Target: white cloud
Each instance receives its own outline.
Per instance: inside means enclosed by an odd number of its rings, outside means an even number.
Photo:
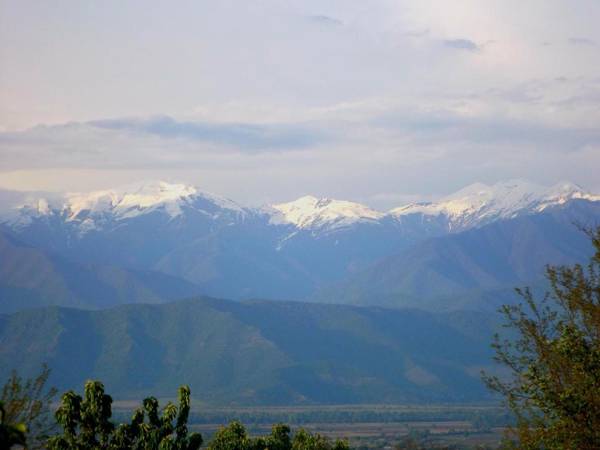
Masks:
[[[70,189],[149,176],[193,181],[210,190],[253,202],[272,196],[281,201],[305,192],[385,203],[395,197],[443,193],[470,182],[522,177],[550,183],[566,177],[592,188],[597,177],[591,169],[599,166],[598,125],[600,118],[600,53],[594,43],[600,42],[600,3],[590,0],[573,3],[565,0],[493,1],[464,0],[455,2],[378,0],[222,2],[122,2],[112,1],[89,3],[69,1],[54,5],[30,1],[3,3],[0,18],[0,158],[0,185],[20,188],[29,183],[57,189],[68,184]],[[59,125],[34,128],[39,123]]]
[[[458,50],[477,51],[481,50],[480,46],[471,40],[459,38],[457,39],[447,39],[443,41],[446,46],[450,48],[453,48]]]

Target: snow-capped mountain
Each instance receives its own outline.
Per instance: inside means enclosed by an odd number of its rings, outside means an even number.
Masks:
[[[66,222],[79,227],[80,234],[118,222],[139,217],[154,212],[163,213],[170,221],[182,215],[185,211],[199,213],[216,220],[225,213],[233,216],[242,217],[247,214],[247,210],[231,200],[198,190],[193,186],[181,184],[173,184],[161,181],[132,184],[112,189],[95,191],[84,193],[67,193],[60,196],[37,197],[27,196],[20,202],[12,205],[0,213],[0,220],[16,227],[22,227],[30,224],[33,220],[51,216],[59,217]]]
[[[305,196],[291,202],[268,206],[265,210],[270,216],[270,223],[275,225],[286,224],[291,224],[299,229],[324,229],[332,230],[350,226],[358,222],[375,222],[385,215],[362,204],[347,201],[343,201],[326,198],[318,198],[311,196]]]
[[[549,188],[523,180],[511,180],[491,185],[476,183],[468,186],[451,195],[445,197],[436,202],[411,204],[392,209],[389,214],[396,218],[412,215],[418,215],[443,218],[447,223],[448,229],[452,231],[457,231],[486,224],[499,219],[509,219],[525,214],[540,212],[549,207],[560,205],[574,199],[583,199],[593,201],[600,201],[600,196],[588,193],[575,184],[567,182],[561,182]]]
[[[377,223],[386,219],[395,219],[400,221],[407,216],[416,215],[436,218],[446,224],[448,231],[458,231],[486,224],[496,220],[513,218],[520,215],[540,212],[549,207],[561,205],[573,199],[582,199],[592,201],[600,201],[600,195],[593,195],[577,185],[569,182],[564,182],[548,187],[522,180],[511,180],[491,185],[475,183],[464,188],[435,202],[409,204],[392,209],[386,212],[377,211],[359,203],[311,196],[305,196],[291,202],[271,205],[263,209],[270,217],[270,223],[274,225],[290,224],[301,230],[329,232],[347,228],[359,223]]]
[[[201,286],[204,292],[211,295],[234,298],[258,297],[300,299],[310,295],[317,287],[359,272],[377,261],[410,248],[433,237],[442,237],[524,215],[536,215],[563,208],[578,200],[584,208],[597,210],[599,198],[570,183],[564,183],[548,188],[522,181],[512,181],[490,185],[477,183],[435,202],[405,205],[385,212],[354,202],[306,196],[291,202],[274,204],[259,208],[249,208],[215,195],[205,193],[193,186],[158,181],[87,193],[51,194],[29,193],[18,195],[0,193],[0,230],[20,242],[75,262],[115,266],[126,269],[158,271]]]
[[[117,219],[130,218],[162,207],[170,217],[175,217],[181,214],[181,205],[187,203],[197,192],[195,188],[181,184],[171,184],[164,182],[131,185],[124,188],[99,191],[82,194],[68,194],[63,208],[67,212],[69,220],[74,220],[83,215],[92,215],[112,213]]]
[[[63,209],[67,211],[70,220],[76,219],[82,215],[111,213],[118,219],[126,219],[157,210],[162,210],[172,218],[179,216],[183,208],[189,207],[206,212],[206,204],[212,205],[212,210],[227,210],[244,214],[244,208],[232,201],[209,193],[198,191],[194,186],[181,184],[173,184],[162,181],[134,184],[115,189],[81,194],[67,194]],[[200,209],[196,206],[199,201],[204,203],[204,209]]]
[[[19,202],[3,208],[0,212],[0,222],[18,227],[27,225],[37,218],[54,216],[79,227],[82,232],[156,212],[163,213],[170,221],[188,213],[202,214],[209,218],[217,219],[224,216],[240,219],[249,216],[266,216],[268,225],[292,227],[298,230],[309,230],[317,235],[346,230],[356,224],[376,224],[392,219],[402,224],[408,216],[417,216],[435,219],[450,231],[458,231],[503,219],[539,212],[549,207],[563,204],[573,199],[600,200],[600,195],[594,195],[573,183],[563,182],[549,188],[523,180],[511,180],[491,185],[476,183],[468,186],[435,202],[407,204],[383,213],[356,202],[324,198],[317,198],[309,195],[290,202],[268,205],[258,209],[244,207],[233,201],[219,196],[201,191],[195,186],[158,181],[132,184],[112,189],[81,193],[51,194],[44,196],[28,194]]]

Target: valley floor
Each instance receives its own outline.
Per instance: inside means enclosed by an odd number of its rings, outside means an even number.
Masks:
[[[350,405],[243,407],[193,407],[190,418],[190,429],[201,432],[206,438],[210,438],[220,426],[234,420],[242,421],[251,435],[269,434],[272,423],[288,423],[293,430],[302,427],[329,437],[347,439],[353,449],[377,449],[394,448],[409,441],[415,442],[426,448],[454,448],[458,449],[497,448],[501,440],[504,426],[509,422],[509,417],[504,409],[494,405]],[[135,403],[126,401],[114,403],[115,415],[129,415]]]

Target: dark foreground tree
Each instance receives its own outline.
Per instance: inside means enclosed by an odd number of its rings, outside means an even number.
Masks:
[[[317,433],[312,434],[302,428],[297,431],[292,442],[292,450],[347,450],[349,447],[346,441],[338,440],[332,443],[328,438]]]
[[[312,434],[303,429],[299,429],[295,434],[292,440],[290,436],[290,427],[283,424],[279,424],[273,425],[270,435],[255,438],[251,438],[248,434],[244,426],[239,422],[235,421],[226,426],[219,429],[208,446],[208,450],[347,450],[349,447],[345,441],[337,440],[333,442],[329,439],[317,433]]]
[[[17,423],[7,422],[4,405],[1,401],[0,404],[0,449],[5,450],[17,445],[22,446],[26,446],[26,433],[27,429],[24,423]]]
[[[239,421],[233,421],[228,425],[219,429],[215,434],[208,446],[208,450],[254,450],[254,443],[248,434],[244,426]]]
[[[47,388],[47,382],[51,370],[44,364],[39,374],[33,378],[25,379],[20,376],[14,371],[1,389],[0,400],[4,406],[4,422],[10,424],[23,424],[26,428],[27,448],[30,450],[43,449],[45,441],[55,426],[51,410],[51,404],[57,392],[55,388]]]
[[[56,419],[63,432],[47,440],[47,449],[52,450],[198,450],[202,444],[202,436],[197,433],[188,434],[187,424],[190,408],[190,389],[184,386],[179,389],[179,407],[169,402],[160,412],[158,402],[153,396],[143,400],[143,406],[135,411],[129,424],[114,425],[111,421],[112,398],[104,392],[104,386],[98,381],[88,381],[85,385],[83,398],[72,391],[66,392],[62,397],[60,406],[56,412]],[[340,440],[333,441],[319,434],[312,434],[301,428],[291,439],[289,426],[282,424],[273,425],[270,435],[253,438],[249,436],[245,428],[240,422],[235,421],[219,429],[207,447],[211,450],[348,450],[348,443]]]
[[[484,375],[484,380],[491,389],[501,394],[516,417],[516,425],[509,429],[506,446],[524,449],[570,449],[587,450],[600,449],[600,227],[593,231],[588,231],[595,251],[588,265],[546,267],[546,275],[552,288],[541,301],[536,300],[529,289],[518,290],[522,300],[519,305],[502,307],[510,335],[504,338],[495,335],[493,347],[496,351],[495,359],[509,370],[510,378]]]
[[[142,407],[135,411],[130,424],[122,424],[117,427],[111,422],[112,410],[112,398],[104,392],[104,386],[99,381],[88,381],[85,385],[83,398],[70,390],[62,396],[61,404],[56,413],[57,422],[63,429],[63,433],[48,439],[48,450],[109,450],[127,450],[131,449],[146,450],[198,450],[202,443],[202,436],[196,432],[188,435],[187,424],[190,406],[190,389],[184,386],[179,389],[179,407],[169,402],[160,415],[158,401],[152,397],[145,399]]]

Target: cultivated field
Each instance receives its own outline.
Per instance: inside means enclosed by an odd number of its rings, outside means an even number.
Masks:
[[[252,435],[268,434],[272,424],[281,422],[289,424],[293,430],[301,427],[334,438],[346,438],[353,448],[394,448],[401,443],[416,442],[431,448],[496,448],[502,436],[503,426],[509,421],[509,417],[503,409],[493,405],[339,405],[280,407],[203,407],[196,402],[190,416],[190,429],[201,432],[207,439],[221,426],[233,420],[240,420]],[[115,402],[115,414],[128,414],[134,405],[130,402]],[[167,402],[163,399],[161,405]]]

